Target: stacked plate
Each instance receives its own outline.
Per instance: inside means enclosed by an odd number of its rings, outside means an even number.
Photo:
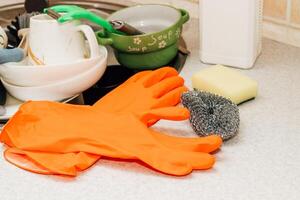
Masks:
[[[27,65],[27,59],[25,59],[19,63],[8,63],[4,64],[0,67],[1,81],[8,92],[14,97],[22,101],[33,100],[50,100],[59,101],[73,96],[82,92],[90,87],[100,79],[106,69],[107,55],[107,51],[105,47],[99,46],[100,51],[98,56],[93,58],[79,60],[73,63],[58,65],[49,65],[39,66]]]
[[[81,60],[72,63],[57,65],[46,65],[40,66],[28,65],[27,58],[18,63],[9,63],[3,64],[0,68],[1,80],[4,86],[10,95],[22,101],[33,100],[48,100],[59,101],[76,95],[89,88],[99,80],[103,74],[106,68],[107,58],[107,51],[105,47],[99,46],[99,55],[95,57]]]

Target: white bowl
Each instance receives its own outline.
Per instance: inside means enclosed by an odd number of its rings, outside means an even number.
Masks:
[[[101,47],[101,51],[104,53],[102,59],[96,63],[93,67],[78,75],[68,79],[55,83],[47,85],[39,86],[24,87],[20,86],[13,85],[7,82],[1,78],[2,83],[8,92],[9,93],[16,98],[23,101],[32,100],[44,100],[59,101],[63,99],[68,98],[75,95],[80,93],[87,89],[97,82],[101,77],[106,69],[107,59],[107,51],[105,47]]]
[[[67,64],[55,65],[49,65],[39,66],[27,65],[27,58],[21,62],[17,63],[8,63],[0,65],[0,75],[4,81],[13,85],[22,86],[39,86],[51,84],[65,80],[75,76],[95,66],[95,64],[104,59],[105,53],[104,47],[100,47],[100,52],[97,57],[79,60],[72,63]]]

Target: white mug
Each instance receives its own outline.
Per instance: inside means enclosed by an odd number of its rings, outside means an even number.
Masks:
[[[99,55],[99,49],[97,40],[94,32],[89,26],[85,25],[80,25],[80,21],[76,20],[68,22],[61,24],[46,14],[40,14],[30,18],[29,45],[28,50],[28,54],[29,62],[34,65],[40,65],[63,64],[69,63],[86,58],[88,54],[93,58]],[[86,45],[85,38],[87,39],[90,49],[89,54]]]

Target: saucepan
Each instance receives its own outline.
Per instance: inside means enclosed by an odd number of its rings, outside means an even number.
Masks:
[[[189,20],[189,15],[187,11],[183,9],[178,9],[167,5],[150,4],[146,5],[139,5],[123,9],[116,12],[109,16],[107,20],[122,20],[146,34],[130,36],[114,33],[106,30],[102,30],[96,33],[99,44],[106,45],[110,45],[113,47],[115,55],[119,63],[129,68],[141,70],[142,69],[153,69],[168,64],[176,55],[178,50],[178,46],[183,24]]]

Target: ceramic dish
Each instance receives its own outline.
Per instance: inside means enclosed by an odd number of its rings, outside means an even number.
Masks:
[[[163,66],[167,65],[176,55],[178,51],[178,42],[177,42],[167,47],[160,50],[155,51],[146,53],[139,54],[135,54],[123,52],[114,49],[114,53],[116,58],[120,64],[127,67],[131,69],[143,70],[154,69]]]
[[[8,83],[2,79],[1,80],[4,86],[9,93],[16,98],[23,101],[32,100],[49,100],[58,101],[78,94],[87,89],[97,82],[101,77],[106,69],[107,57],[107,51],[105,47],[100,47],[100,50],[104,56],[103,58],[90,69],[71,78],[62,81],[47,85],[39,86],[28,87],[24,87],[12,85]]]
[[[54,65],[38,66],[28,65],[28,57],[21,62],[17,63],[8,63],[0,65],[0,73],[4,81],[11,84],[19,86],[37,86],[50,84],[64,80],[70,78],[87,70],[88,70],[104,59],[105,56],[102,50],[97,57],[93,58],[85,59],[77,61],[72,63],[59,65]]]
[[[112,33],[104,30],[97,32],[97,37],[99,44],[106,45],[110,45],[114,48],[114,52],[119,63],[129,68],[136,69],[153,69],[165,65],[175,57],[177,53],[179,40],[181,33],[183,24],[189,20],[189,16],[188,12],[182,9],[177,9],[171,6],[154,4],[152,5],[139,5],[119,10],[107,18],[109,20],[122,20],[141,31],[146,33],[142,35],[129,36]]]
[[[125,8],[115,12],[106,19],[110,21],[117,20],[121,20],[127,23],[141,31],[145,33],[144,35],[129,36],[117,34],[110,32],[106,31],[104,36],[98,34],[98,41],[102,44],[108,44],[122,52],[135,53],[145,53],[155,51],[164,47],[169,46],[177,42],[181,32],[182,25],[189,20],[189,16],[188,12],[182,9],[177,9],[173,7],[165,5],[149,4],[150,5],[139,5],[131,7]]]

